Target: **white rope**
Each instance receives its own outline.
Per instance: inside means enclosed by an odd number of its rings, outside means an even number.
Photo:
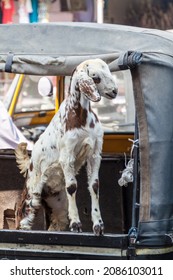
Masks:
[[[139,139],[134,140],[129,138],[128,140],[132,142],[133,143],[132,146],[130,154],[131,159],[132,157],[134,148],[136,147],[137,149],[139,146]]]
[[[126,166],[126,167],[122,172],[121,177],[118,181],[118,184],[121,186],[127,186],[128,183],[133,182],[133,171],[134,159],[130,159]]]
[[[134,159],[132,157],[134,148],[139,146],[139,141],[140,140],[136,139],[137,140],[127,139],[133,143],[130,154],[130,159],[127,164],[126,161],[127,161],[126,154],[125,155],[125,167],[126,167],[122,172],[121,177],[118,181],[118,184],[121,186],[126,186],[129,184],[127,183],[133,182],[133,175]]]

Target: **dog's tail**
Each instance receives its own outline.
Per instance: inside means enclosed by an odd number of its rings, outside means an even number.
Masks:
[[[28,154],[27,147],[27,143],[22,142],[22,143],[19,144],[15,150],[16,161],[19,169],[20,169],[20,173],[25,177],[27,176],[27,171],[29,168],[30,162],[30,158]]]

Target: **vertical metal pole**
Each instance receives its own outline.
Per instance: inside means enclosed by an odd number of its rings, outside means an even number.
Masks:
[[[139,207],[138,202],[137,204],[139,194],[138,185],[138,175],[139,169],[138,171],[139,157],[139,148],[135,146],[134,147],[133,153],[134,163],[134,169],[133,174],[134,180],[133,185],[133,189],[132,208],[132,225],[129,231],[129,244],[127,252],[127,255],[128,259],[136,259],[136,249],[135,245],[137,238],[137,229],[138,219]],[[138,127],[137,116],[135,119],[135,131],[134,140],[135,140],[139,139],[138,132]]]
[[[97,23],[103,23],[104,21],[104,0],[97,0]]]
[[[133,190],[132,211],[132,227],[136,228],[137,226],[137,222],[139,207],[138,202],[139,204],[139,196],[138,183],[138,179],[139,173],[138,175],[139,169],[138,171],[139,157],[139,149],[138,147],[134,147],[133,155],[134,161],[134,167],[133,178],[134,176]],[[134,140],[140,139],[139,138],[138,127],[137,118],[136,116],[135,121],[135,129]]]

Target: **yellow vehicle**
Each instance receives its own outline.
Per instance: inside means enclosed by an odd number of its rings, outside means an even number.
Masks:
[[[38,138],[39,135],[44,129],[50,121],[57,110],[65,95],[69,84],[69,76],[50,76],[46,78],[50,83],[50,88],[52,91],[50,96],[43,96],[39,95],[38,88],[39,79],[41,82],[41,77],[31,75],[17,74],[14,79],[4,99],[4,104],[17,127],[22,130],[25,136],[29,139],[35,142]],[[115,74],[119,88],[119,96],[113,101],[102,100],[99,104],[92,104],[92,107],[98,115],[104,129],[104,140],[103,153],[129,153],[130,151],[131,144],[128,139],[133,139],[134,125],[134,105],[132,84],[130,71],[125,71],[127,72]],[[41,86],[44,87],[45,80],[43,81]],[[114,143],[115,138],[117,144],[115,147]]]
[[[84,168],[78,176],[78,182],[86,187],[79,189],[77,200],[81,217],[84,232],[79,234],[68,232],[47,232],[42,223],[36,231],[15,231],[15,197],[20,196],[24,181],[17,168],[13,150],[1,150],[0,155],[0,228],[0,257],[15,258],[34,258],[107,259],[171,259],[173,252],[173,240],[172,236],[173,214],[172,168],[173,164],[172,147],[172,130],[168,124],[172,122],[173,52],[172,46],[173,36],[170,32],[155,30],[105,24],[56,23],[58,24],[0,26],[0,40],[6,43],[0,47],[0,71],[12,72],[16,75],[4,100],[4,104],[15,124],[23,133],[29,141],[36,141],[57,110],[65,95],[68,88],[69,78],[73,70],[78,64],[86,59],[99,57],[107,62],[118,83],[119,95],[116,99],[109,102],[103,99],[97,104],[92,104],[92,109],[96,111],[104,129],[104,139],[102,161],[100,171],[100,206],[105,226],[105,235],[97,238],[92,234],[89,216],[90,199],[87,195],[86,176]],[[120,181],[124,170],[129,171],[129,160],[134,160],[130,181]],[[38,95],[43,81],[50,85],[48,95]],[[20,244],[25,244],[21,250]]]

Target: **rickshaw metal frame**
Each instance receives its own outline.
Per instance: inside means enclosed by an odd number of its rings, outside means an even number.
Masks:
[[[76,65],[86,59],[100,57],[108,63],[112,71],[130,69],[132,73],[139,139],[139,151],[140,173],[134,174],[137,178],[138,186],[140,190],[139,205],[133,204],[133,211],[139,206],[139,220],[134,222],[128,234],[114,235],[97,238],[89,234],[76,235],[71,233],[21,232],[1,230],[0,234],[1,244],[12,244],[41,244],[46,257],[50,257],[48,248],[44,251],[44,245],[64,245],[67,239],[67,245],[74,246],[84,246],[104,248],[115,248],[113,255],[104,253],[89,254],[85,250],[82,254],[76,251],[71,255],[68,250],[56,254],[56,258],[137,258],[173,258],[173,190],[172,186],[173,174],[171,168],[173,164],[173,155],[171,155],[173,149],[172,128],[169,129],[172,114],[171,107],[173,100],[172,94],[173,82],[172,76],[173,72],[173,34],[166,31],[147,29],[125,26],[104,24],[64,23],[57,24],[29,25],[12,25],[0,26],[0,38],[3,43],[0,47],[0,71],[8,71],[14,73],[41,75],[67,75],[71,74]],[[0,256],[17,256],[18,246],[11,249],[0,247]],[[134,161],[139,162],[137,154]],[[22,256],[27,256],[26,249]],[[44,46],[39,43],[44,41]],[[28,256],[35,258],[32,254]],[[168,168],[165,167],[165,160]]]

